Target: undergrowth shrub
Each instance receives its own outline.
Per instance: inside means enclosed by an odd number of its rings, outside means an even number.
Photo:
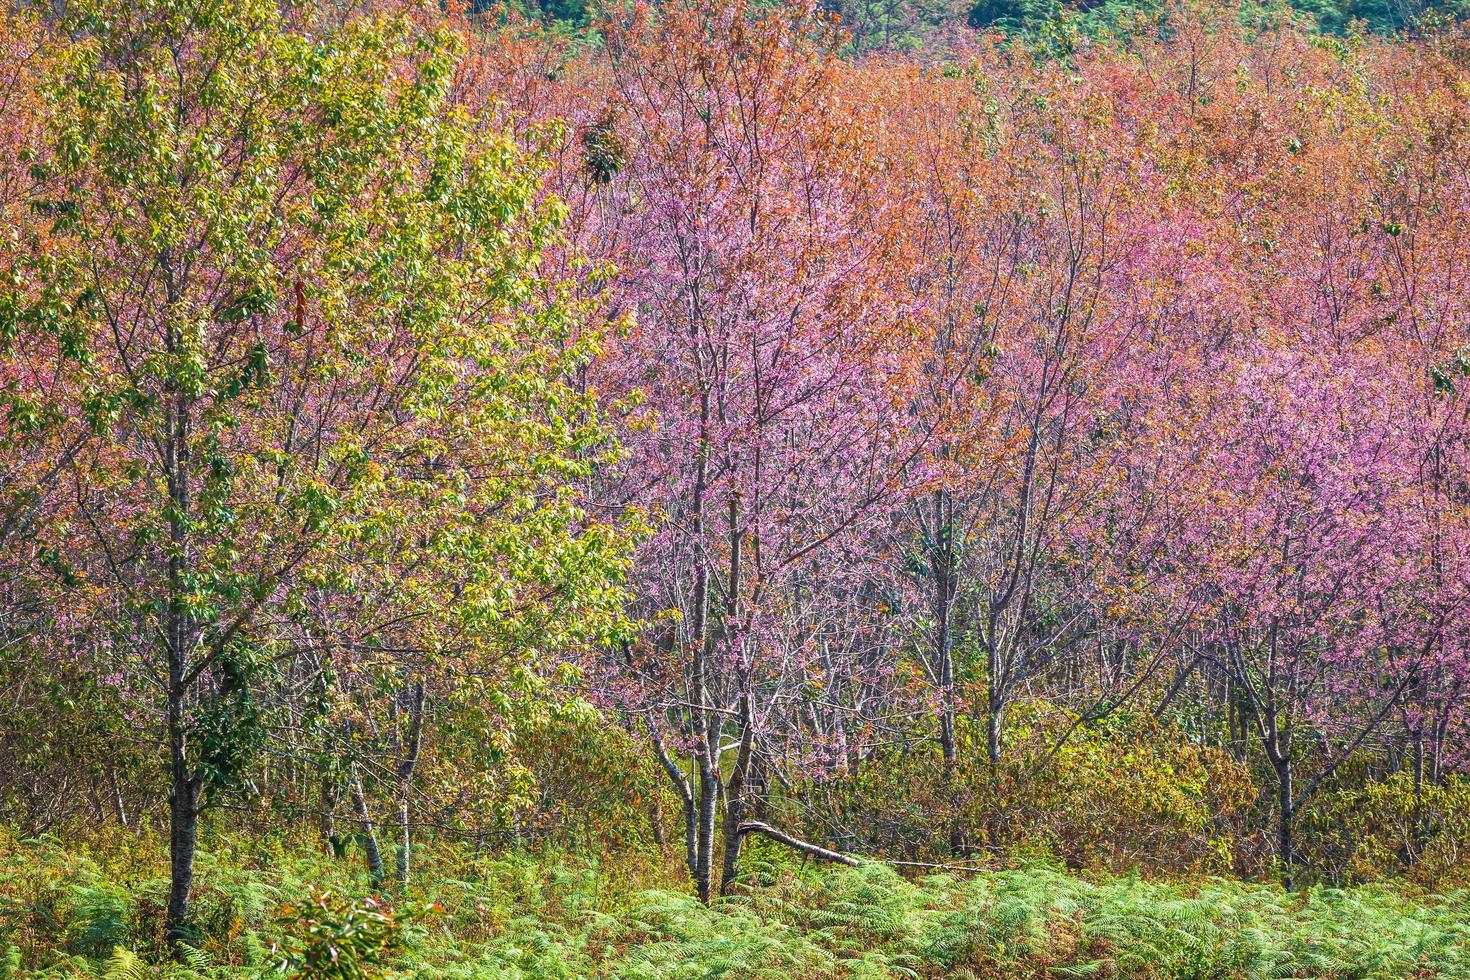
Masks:
[[[516,816],[524,830],[543,839],[554,839],[564,846],[600,849],[652,848],[677,806],[664,774],[660,772],[644,741],[620,726],[608,724],[603,714],[588,711],[558,715],[518,733],[512,750],[516,760],[533,775],[535,804]]]
[[[1327,880],[1340,885],[1403,878],[1419,886],[1436,891],[1470,887],[1470,778],[1452,774],[1441,785],[1425,780],[1416,791],[1412,773],[1401,772],[1381,780],[1371,780],[1316,797],[1301,813],[1302,860]]]
[[[549,853],[476,854],[471,846],[426,845],[419,887],[393,902],[398,914],[377,903],[355,863],[250,842],[219,848],[201,862],[200,895],[215,895],[219,910],[199,925],[201,945],[176,962],[144,937],[150,921],[139,918],[160,878],[138,877],[125,853],[118,873],[105,853],[80,855],[52,841],[26,842],[0,836],[0,980],[22,977],[196,980],[229,977],[309,977],[459,980],[780,980],[1121,977],[1145,980],[1253,980],[1257,978],[1450,978],[1470,976],[1470,894],[1414,895],[1382,885],[1285,893],[1278,887],[1203,877],[1174,883],[1129,877],[1083,877],[1043,865],[908,878],[883,863],[831,869],[797,861],[773,844],[752,841],[745,874],[731,896],[703,906],[672,876],[640,862]],[[400,913],[414,908],[411,925]]]
[[[380,975],[386,963],[404,949],[405,932],[412,914],[398,913],[376,896],[355,901],[323,891],[304,903],[285,907],[275,920],[279,935],[271,966],[294,980],[366,980]]]
[[[1017,706],[1005,732],[1005,754],[999,766],[989,765],[975,727],[963,718],[958,728],[959,762],[951,769],[931,747],[874,757],[848,776],[805,786],[789,818],[811,837],[857,853],[896,859],[943,862],[953,857],[956,842],[962,851],[1034,859],[1055,856],[1071,868],[1118,871],[1136,867],[1177,874],[1226,871],[1231,867],[1240,816],[1256,793],[1248,771],[1221,749],[1200,746],[1148,713],[1121,712],[1100,723],[1079,724],[1073,715],[1042,701]]]
[[[153,777],[158,762],[134,735],[120,694],[87,671],[60,664],[24,644],[0,643],[0,773],[0,822],[18,827],[23,837],[38,837],[81,821],[136,820],[142,810],[159,802]]]

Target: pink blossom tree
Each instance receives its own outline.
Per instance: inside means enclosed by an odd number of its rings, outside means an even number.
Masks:
[[[706,10],[692,3],[664,8],[656,24],[644,10],[607,29],[612,95],[607,115],[628,155],[587,217],[592,235],[616,242],[619,284],[633,321],[597,382],[604,389],[642,391],[646,416],[627,439],[633,452],[618,494],[660,513],[663,526],[641,551],[639,583],[646,613],[675,610],[628,664],[665,767],[685,804],[689,868],[702,898],[711,894],[717,799],[724,798],[724,883],[736,875],[754,768],[793,756],[782,745],[805,734],[796,704],[816,673],[832,673],[834,650],[811,613],[822,582],[860,580],[866,527],[895,494],[916,451],[897,391],[906,380],[908,315],[886,287],[905,261],[878,185],[883,175],[867,151],[860,117],[838,97],[843,71],[811,9],[756,15],[742,2]],[[840,548],[845,569],[832,569]]]

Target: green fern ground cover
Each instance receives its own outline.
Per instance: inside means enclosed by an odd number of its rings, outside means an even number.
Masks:
[[[427,880],[414,896],[417,908],[382,976],[503,980],[771,978],[1106,977],[1170,978],[1337,977],[1470,977],[1470,894],[1415,898],[1387,888],[1321,889],[1291,896],[1274,887],[1215,880],[1163,884],[1135,879],[1084,879],[1040,866],[910,881],[883,865],[830,871],[761,864],[738,894],[707,908],[679,891],[645,887],[662,872],[628,860],[598,869],[573,859],[523,856],[479,859],[447,850],[435,855],[433,867],[455,873]],[[363,897],[361,878],[347,862],[246,848],[217,850],[203,864],[197,916],[199,947],[186,964],[160,965],[162,882],[107,851],[70,851],[53,842],[10,842],[0,846],[0,977],[278,977],[285,910],[324,889]]]

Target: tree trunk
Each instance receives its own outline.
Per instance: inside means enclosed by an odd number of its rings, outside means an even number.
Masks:
[[[698,878],[698,814],[695,801],[692,795],[683,800],[685,827],[686,864],[692,881]]]
[[[166,916],[166,930],[169,941],[176,945],[186,943],[190,937],[188,922],[197,840],[199,785],[197,780],[190,777],[177,755],[182,750],[180,745],[175,760],[173,783],[170,794],[170,890]]]
[[[753,743],[753,727],[748,694],[742,701],[740,722],[742,726],[741,740],[732,773],[726,784],[726,804],[723,839],[724,849],[720,890],[721,895],[727,895],[738,873],[739,861],[744,834],[743,825],[746,814],[746,795]]]
[[[421,750],[426,690],[424,682],[418,681],[409,687],[409,729],[406,741],[406,749],[396,770],[398,780],[397,795],[399,841],[396,864],[396,880],[399,891],[406,890],[410,880],[411,848],[410,801],[413,776]]]
[[[680,796],[685,828],[684,834],[686,854],[686,864],[691,880],[697,877],[698,855],[697,848],[698,840],[695,789],[667,752],[655,724],[650,720],[650,737],[661,765]]]
[[[368,808],[360,777],[354,775],[351,793],[353,803],[357,816],[363,842],[367,867],[371,886],[376,889],[382,886],[384,879],[384,871],[375,826]]]
[[[719,721],[712,724],[708,675],[708,618],[710,569],[703,549],[705,532],[704,513],[708,461],[709,395],[705,391],[701,396],[699,447],[691,505],[692,536],[700,550],[695,556],[693,603],[690,640],[692,656],[691,672],[692,716],[694,732],[697,787],[694,859],[694,881],[699,899],[707,903],[710,897],[711,856],[719,775],[718,771]]]
[[[186,710],[190,685],[190,658],[195,630],[184,603],[191,560],[190,538],[191,489],[189,483],[189,421],[186,397],[175,395],[167,417],[167,444],[164,471],[167,479],[170,508],[168,517],[172,552],[168,560],[168,586],[165,641],[168,671],[166,719],[170,758],[170,891],[166,915],[166,933],[176,946],[186,941],[196,847],[201,782],[190,772]],[[168,345],[171,353],[176,340],[171,326]]]
[[[1435,724],[1430,753],[1429,779],[1431,783],[1438,785],[1442,784],[1443,780],[1442,760],[1444,743],[1450,720],[1451,714],[1446,711]]]
[[[998,767],[1002,760],[1001,745],[1002,711],[997,695],[991,695],[987,715],[987,757],[992,767]]]
[[[321,776],[320,784],[322,807],[320,830],[323,841],[331,857],[340,858],[343,853],[342,841],[337,830],[337,817],[336,812],[340,799],[340,787],[325,771]]]
[[[1427,835],[1427,829],[1423,801],[1426,754],[1424,735],[1422,729],[1416,729],[1413,733],[1413,788],[1414,804],[1411,828],[1403,862],[1407,868],[1415,863]]]
[[[411,845],[411,836],[409,814],[409,802],[406,794],[400,797],[398,812],[399,843],[396,855],[396,882],[400,892],[407,889],[410,877]]]
[[[716,811],[716,800],[719,790],[719,780],[709,761],[702,757],[700,761],[700,792],[698,801],[695,882],[697,894],[701,902],[708,903],[711,898],[712,857]]]
[[[943,664],[942,683],[944,691],[942,697],[943,703],[940,710],[940,727],[939,738],[942,756],[946,764],[952,765],[957,759],[955,730],[956,726],[954,704],[952,693],[953,684],[952,665],[947,653]]]
[[[117,776],[116,770],[110,770],[109,775],[112,800],[120,825],[125,828],[129,826],[129,819],[120,785]]]
[[[1294,808],[1292,766],[1289,754],[1284,754],[1272,761],[1277,774],[1279,819],[1278,836],[1278,858],[1281,868],[1282,885],[1288,892],[1294,889],[1295,881]]]
[[[1001,761],[1001,724],[1007,694],[1006,681],[1002,676],[1003,652],[1000,645],[1004,640],[998,635],[997,612],[991,611],[985,639],[987,653],[986,709],[987,737],[986,748],[988,761],[992,767],[998,767]]]
[[[946,763],[953,764],[956,758],[952,609],[955,596],[953,505],[948,494],[941,489],[933,493],[933,540],[931,550],[931,570],[934,581],[933,609],[935,665],[940,694],[939,737],[942,754]]]

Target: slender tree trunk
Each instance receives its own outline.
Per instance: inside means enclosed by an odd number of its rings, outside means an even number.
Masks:
[[[720,893],[725,895],[737,874],[742,838],[741,824],[744,818],[746,788],[753,741],[753,723],[749,692],[741,696],[736,724],[740,739],[736,757],[730,776],[723,784],[725,807],[723,834],[723,854]],[[742,664],[744,651],[740,627],[743,542],[739,492],[735,491],[728,501],[727,535],[730,554],[722,635],[730,663]],[[716,775],[720,770],[719,743],[717,738],[710,741]]]
[[[182,468],[186,465],[187,437],[182,421],[170,421],[171,435],[167,466],[174,509],[170,524],[174,552],[169,561],[169,608],[167,618],[168,689],[167,694],[167,724],[170,759],[170,889],[166,915],[166,930],[170,941],[176,945],[188,941],[187,922],[192,889],[201,785],[191,770],[188,757],[188,720],[186,715],[189,678],[191,631],[182,603],[188,559],[187,515],[189,494]]]
[[[740,722],[742,727],[741,738],[736,760],[726,786],[726,803],[723,840],[724,851],[720,889],[722,895],[727,894],[738,874],[739,861],[744,834],[743,824],[746,817],[746,797],[753,745],[753,726],[748,695],[742,699]]]
[[[697,881],[698,875],[698,846],[699,842],[698,829],[698,813],[696,803],[691,791],[691,795],[683,800],[685,827],[686,864],[689,872],[691,881]]]
[[[1002,761],[1001,744],[1001,731],[1002,721],[1001,710],[993,696],[987,714],[987,757],[992,767],[998,767]]]
[[[170,798],[170,889],[166,917],[166,927],[169,940],[176,945],[184,943],[189,939],[188,917],[192,888],[197,841],[197,828],[199,812],[199,782],[190,776],[181,759],[182,745],[176,747]]]
[[[384,870],[375,825],[368,807],[360,777],[354,775],[351,791],[352,801],[357,817],[364,848],[366,862],[370,883],[373,888],[380,888],[384,880]]]
[[[953,691],[953,668],[950,655],[947,651],[942,664],[941,683],[943,691],[940,718],[940,731],[939,738],[943,760],[949,765],[953,765],[957,758],[956,740],[955,731],[956,727]]]
[[[697,895],[702,902],[707,903],[711,900],[712,858],[716,817],[716,803],[719,790],[719,779],[714,767],[718,762],[709,758],[710,753],[707,747],[700,757],[700,790],[698,804],[698,814],[695,882]]]
[[[124,828],[129,827],[129,819],[120,785],[117,776],[116,770],[109,770],[109,777],[112,801],[120,824]]]
[[[1002,717],[1008,692],[1007,687],[1007,678],[1002,676],[1004,660],[1002,626],[998,621],[1003,611],[993,603],[988,611],[985,635],[987,666],[986,691],[986,748],[988,761],[992,767],[998,767],[1001,761],[1001,735]]]
[[[953,609],[956,592],[956,572],[953,497],[943,489],[932,493],[932,536],[930,564],[934,587],[932,615],[934,622],[933,645],[940,700],[939,711],[939,738],[949,805],[953,817],[948,828],[948,843],[952,853],[961,853],[965,848],[964,831],[959,818],[959,799],[955,771],[957,763]]]
[[[398,819],[399,843],[396,853],[395,877],[399,891],[405,891],[409,885],[411,854],[411,834],[409,814],[410,809],[407,794],[400,794],[398,806]]]
[[[1442,764],[1444,743],[1451,715],[1447,712],[1435,723],[1430,752],[1429,779],[1435,786],[1443,783],[1443,771]]]
[[[692,647],[691,684],[697,786],[693,880],[700,900],[707,903],[710,898],[710,883],[716,797],[719,789],[718,752],[721,723],[711,710],[708,676],[708,617],[710,568],[704,545],[704,510],[708,460],[709,397],[707,392],[701,396],[700,436],[692,503],[693,539],[699,552],[695,556],[693,607],[690,642]]]
[[[1278,827],[1278,860],[1280,864],[1282,885],[1289,892],[1295,887],[1295,862],[1296,856],[1294,834],[1295,803],[1293,793],[1293,775],[1290,755],[1286,753],[1279,754],[1273,753],[1273,764],[1277,777],[1279,822]]]
[[[1416,807],[1420,805],[1422,801],[1424,781],[1425,759],[1425,748],[1422,730],[1414,730],[1412,737],[1413,788]]]
[[[691,881],[695,879],[698,865],[697,848],[697,817],[695,796],[696,788],[674,762],[666,750],[657,728],[650,721],[650,736],[657,757],[680,797],[685,826],[684,835],[686,854],[686,864]]]
[[[191,771],[188,756],[187,712],[194,627],[184,603],[192,558],[191,539],[190,431],[188,397],[174,390],[169,396],[164,466],[169,502],[168,520],[171,549],[167,569],[166,652],[168,660],[167,730],[170,758],[170,890],[166,916],[166,932],[176,946],[186,941],[196,848],[201,782]],[[176,328],[170,324],[166,348],[172,354],[178,343]],[[165,263],[170,304],[174,301],[171,266]]]
[[[648,721],[650,738],[660,764],[679,795],[684,822],[684,837],[686,853],[686,865],[691,881],[695,878],[697,867],[697,817],[695,805],[695,788],[669,754],[664,744],[658,725],[651,717]],[[672,657],[675,646],[674,632],[670,629],[658,638],[658,648],[665,658]]]
[[[320,785],[322,808],[320,832],[324,843],[333,858],[340,858],[343,852],[341,840],[338,834],[336,812],[340,798],[340,787],[325,772],[321,774]]]
[[[1404,859],[1405,866],[1412,866],[1416,861],[1421,848],[1427,835],[1427,831],[1423,801],[1426,754],[1424,734],[1421,728],[1413,731],[1413,787],[1414,803],[1411,829]]]
[[[1282,885],[1288,892],[1294,889],[1296,854],[1294,837],[1295,795],[1293,780],[1291,723],[1288,718],[1285,723],[1274,702],[1253,699],[1251,706],[1262,743],[1263,750],[1276,775],[1278,820],[1277,839],[1277,853]]]
[[[933,610],[934,626],[933,644],[940,699],[939,722],[939,739],[943,758],[950,766],[956,761],[954,679],[952,614],[955,590],[953,507],[949,494],[937,489],[932,495],[933,517],[933,540],[931,548],[931,571],[934,582]]]
[[[757,833],[794,849],[822,860],[851,867],[858,867],[862,862],[852,856],[803,841],[762,822],[749,820],[742,828],[744,833]]]
[[[406,742],[406,749],[396,770],[397,780],[397,813],[399,836],[396,865],[396,878],[399,891],[406,890],[410,882],[411,847],[410,803],[412,780],[421,749],[426,691],[424,681],[418,681],[411,685],[409,691],[410,705],[409,730]]]

